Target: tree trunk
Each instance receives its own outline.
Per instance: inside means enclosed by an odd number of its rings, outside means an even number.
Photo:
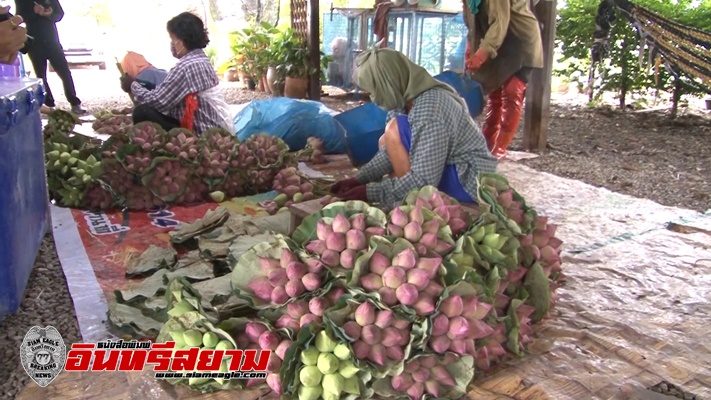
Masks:
[[[619,107],[623,112],[626,108],[626,97],[628,90],[629,84],[628,80],[628,76],[627,53],[626,51],[627,47],[627,40],[625,39],[622,43],[622,53],[623,55],[621,59],[621,73]]]
[[[274,26],[278,26],[280,18],[281,6],[281,1],[278,0],[277,3],[276,17],[275,21]]]
[[[261,23],[262,21],[262,4],[261,0],[257,0],[256,3],[256,19],[257,23]]]
[[[678,106],[682,93],[682,87],[681,80],[677,77],[674,82],[674,87],[672,101],[673,101],[672,106],[670,117],[672,119],[676,119],[678,111]]]

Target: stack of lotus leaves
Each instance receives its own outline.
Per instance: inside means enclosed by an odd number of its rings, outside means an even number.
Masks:
[[[258,244],[232,261],[231,294],[247,304],[249,310],[238,317],[222,318],[200,310],[199,301],[192,300],[193,307],[185,307],[185,301],[172,300],[171,316],[158,337],[160,342],[190,331],[196,342],[212,330],[211,343],[235,343],[239,349],[272,350],[267,379],[237,380],[172,381],[202,391],[229,390],[264,387],[287,399],[311,400],[388,398],[399,399],[457,399],[467,394],[476,371],[483,373],[505,358],[523,356],[536,324],[548,317],[553,302],[553,293],[563,279],[560,266],[561,240],[555,237],[556,227],[534,211],[501,175],[483,174],[478,177],[479,215],[469,215],[458,202],[430,186],[412,192],[400,206],[387,213],[362,201],[334,202],[307,218],[289,237],[280,235]],[[289,188],[289,202],[299,193],[309,192],[292,169],[278,176],[278,187]]]

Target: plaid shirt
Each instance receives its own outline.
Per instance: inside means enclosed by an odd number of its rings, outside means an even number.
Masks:
[[[188,53],[179,60],[173,69],[171,69],[164,81],[153,90],[148,90],[135,81],[131,86],[131,91],[138,104],[144,104],[152,107],[162,113],[180,121],[186,108],[184,98],[190,94],[195,94],[214,87],[220,83],[212,65],[203,50],[197,49]],[[222,118],[217,110],[209,104],[198,99],[198,107],[194,120],[193,130],[199,134],[210,128],[221,126]]]
[[[387,209],[402,202],[410,191],[429,185],[437,187],[440,182],[445,165],[456,164],[459,179],[467,193],[475,199],[477,194],[476,175],[481,172],[496,172],[497,161],[488,150],[486,140],[470,116],[465,105],[460,103],[443,89],[433,88],[418,96],[408,115],[413,137],[409,154],[411,163],[411,171],[401,178],[382,177],[394,171],[385,148],[381,148],[374,158],[360,170],[356,177],[359,182],[366,182],[368,201],[378,202]],[[399,114],[404,114],[403,109],[388,113],[388,121]],[[378,182],[368,183],[382,179]]]

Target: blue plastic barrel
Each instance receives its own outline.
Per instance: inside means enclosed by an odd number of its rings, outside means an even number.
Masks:
[[[470,115],[475,119],[482,113],[484,106],[484,98],[481,85],[467,76],[462,76],[453,71],[446,71],[434,77],[434,78],[453,87],[457,92],[465,101],[468,107]]]
[[[347,151],[353,165],[357,167],[364,165],[373,158],[378,151],[378,141],[384,132],[387,114],[384,110],[372,103],[367,103],[358,107],[339,114],[333,118],[343,127],[344,136],[344,141],[347,145]]]
[[[13,80],[0,80],[0,319],[18,310],[33,266],[46,230],[49,204],[47,190],[41,119],[39,110],[44,101],[44,91],[39,79],[15,79]]]

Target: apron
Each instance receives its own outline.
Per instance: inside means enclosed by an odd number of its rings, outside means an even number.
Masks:
[[[461,184],[455,164],[447,164],[444,168],[441,179],[438,186],[438,189],[461,203],[476,203],[474,201]],[[406,115],[398,115],[396,118],[401,141],[408,153],[410,152],[412,137],[412,133],[410,125]]]

